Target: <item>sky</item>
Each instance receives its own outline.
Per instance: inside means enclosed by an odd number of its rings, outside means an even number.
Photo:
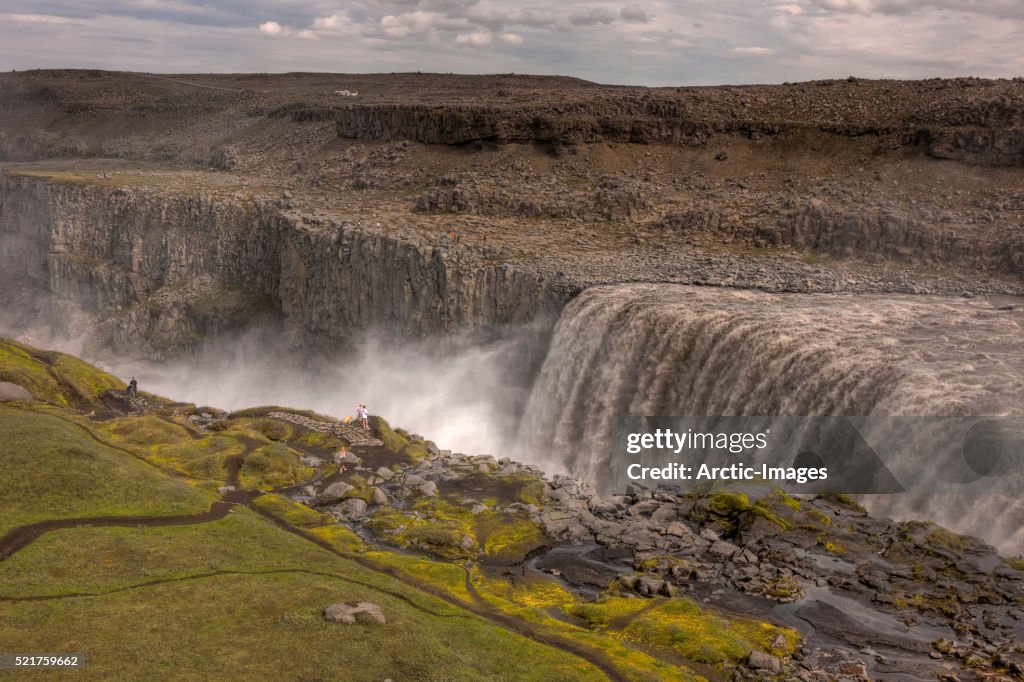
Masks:
[[[59,68],[98,68],[158,72],[388,72],[525,73],[569,75],[604,83],[648,85],[694,85],[736,83],[771,83],[836,77],[909,78],[962,76],[1009,77],[1024,76],[1024,0],[624,0],[556,3],[527,0],[247,0],[0,0],[0,69]]]

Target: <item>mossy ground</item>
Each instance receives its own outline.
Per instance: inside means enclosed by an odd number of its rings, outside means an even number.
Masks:
[[[478,557],[490,563],[512,565],[520,562],[532,552],[545,545],[547,540],[541,527],[524,516],[502,511],[488,510],[475,515],[455,495],[420,499],[405,511],[388,508],[379,509],[369,520],[368,528],[387,542],[408,548],[422,550],[437,556],[452,559],[465,559]],[[462,545],[466,537],[472,541],[471,546]]]
[[[16,526],[46,520],[94,516],[172,515],[205,512],[214,498],[211,494],[185,482],[168,477],[143,462],[94,440],[86,427],[63,415],[0,405],[0,429],[4,484],[0,488],[0,534]]]
[[[616,597],[610,597],[595,603],[566,606],[567,613],[578,618],[590,628],[612,632],[625,639],[649,645],[672,648],[688,660],[709,664],[735,663],[744,661],[754,649],[780,655],[791,655],[800,637],[796,632],[757,621],[723,617],[705,610],[687,598],[664,599],[654,604],[646,600]],[[786,644],[782,647],[772,648],[777,637]]]

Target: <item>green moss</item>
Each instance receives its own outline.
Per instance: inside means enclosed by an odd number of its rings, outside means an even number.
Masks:
[[[325,516],[306,506],[302,505],[282,496],[274,494],[268,494],[257,497],[253,503],[260,509],[289,524],[300,527],[312,527],[321,525],[328,521],[330,517]]]
[[[846,548],[839,541],[832,539],[826,539],[821,545],[829,552],[840,555],[846,553]]]
[[[367,528],[376,535],[385,535],[414,523],[414,518],[401,512],[388,509],[379,509],[370,518],[366,524]]]
[[[240,481],[246,489],[270,490],[295,485],[307,480],[313,475],[313,470],[301,464],[297,455],[281,443],[271,443],[245,455],[240,475]]]
[[[760,500],[748,509],[749,514],[763,518],[778,526],[785,531],[793,528],[793,524],[789,521],[783,518],[769,507],[765,500]]]
[[[260,434],[271,441],[288,441],[293,434],[293,429],[291,425],[285,422],[273,419],[263,418],[248,418],[231,421],[230,428],[241,431],[253,431]]]
[[[427,459],[429,456],[429,452],[425,444],[420,441],[412,441],[403,446],[400,450],[401,454],[406,455],[412,462],[418,462]]]
[[[545,485],[543,481],[535,479],[529,479],[523,485],[518,496],[518,500],[526,504],[538,506],[542,506],[545,489]]]
[[[829,492],[818,495],[816,499],[823,499],[844,508],[857,512],[866,513],[866,509],[858,503],[849,495],[839,492]]]
[[[125,384],[115,377],[92,366],[72,356],[61,354],[57,354],[51,368],[61,382],[69,388],[77,402],[88,404],[96,404],[100,395],[109,390],[115,390],[120,391],[125,389]]]
[[[743,493],[738,493],[726,491],[718,491],[711,493],[708,497],[708,507],[710,511],[721,516],[729,517],[746,510],[751,506],[747,495]]]
[[[778,501],[778,502],[795,511],[801,511],[801,504],[799,500],[783,493],[778,493],[772,498]]]
[[[944,528],[937,527],[928,533],[925,539],[930,544],[950,551],[958,555],[962,554],[964,547],[964,538]]]
[[[783,656],[790,655],[799,642],[799,635],[795,631],[748,619],[726,618],[705,610],[687,598],[673,598],[653,604],[648,600],[612,597],[588,604],[571,604],[564,607],[567,613],[582,620],[589,628],[606,630],[610,633],[620,631],[622,637],[645,645],[672,648],[687,659],[707,664],[736,663],[744,661],[753,649]],[[772,645],[781,633],[784,646],[773,650]]]
[[[344,526],[337,524],[333,524],[313,528],[308,531],[311,535],[327,542],[336,550],[345,553],[358,552],[363,549],[363,543],[359,536]]]
[[[309,448],[326,452],[336,452],[349,444],[332,434],[315,431],[308,431],[300,436],[294,441],[296,445],[305,448]]]
[[[1024,556],[1020,557],[1013,557],[1004,559],[1005,563],[1016,570],[1020,571],[1024,571]]]
[[[487,558],[495,563],[514,564],[521,562],[531,553],[546,545],[547,541],[543,531],[538,525],[527,519],[500,512],[483,512],[477,516],[474,522],[474,530]]]
[[[516,605],[534,608],[562,608],[575,600],[574,596],[554,580],[546,579],[531,575],[524,576],[512,583],[506,580],[498,579],[486,579],[481,587],[488,592]]]
[[[386,420],[378,416],[374,416],[369,419],[371,427],[387,449],[395,453],[401,453],[405,447],[409,444],[408,440],[397,433],[392,429]]]
[[[825,514],[818,510],[810,510],[804,513],[815,521],[824,526],[831,526],[831,518]]]
[[[20,385],[30,392],[36,400],[46,401],[67,406],[67,398],[63,395],[60,385],[49,373],[45,363],[36,359],[29,354],[28,347],[0,338],[0,380]]]
[[[101,444],[91,437],[86,424],[79,425],[40,411],[0,406],[0,431],[3,435],[3,484],[0,488],[0,535],[15,526],[42,520],[109,515],[169,515],[201,512],[208,509],[213,496],[181,481],[171,479],[130,455]]]
[[[775,599],[786,599],[786,600],[799,598],[803,590],[795,579],[788,577],[781,577],[770,581],[766,584],[765,591],[766,595]]]

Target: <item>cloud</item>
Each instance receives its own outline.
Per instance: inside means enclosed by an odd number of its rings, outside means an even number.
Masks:
[[[66,24],[75,23],[76,19],[62,16],[38,14],[0,14],[0,21],[4,22],[36,24]]]
[[[262,33],[275,36],[280,35],[286,31],[277,21],[267,21],[259,25],[259,29]]]
[[[1024,18],[1024,4],[1019,0],[809,0],[810,4],[826,11],[867,15],[876,14],[885,14],[898,15],[943,10],[1010,18]]]
[[[632,5],[621,9],[620,14],[623,19],[628,22],[643,23],[649,23],[649,18],[647,14],[642,8],[637,5]]]
[[[568,16],[569,23],[575,26],[591,26],[614,23],[616,16],[612,11],[606,8],[593,8],[583,11],[573,13]]]
[[[245,3],[211,0],[4,0],[0,20],[0,65],[4,68],[66,67],[72,66],[150,71],[339,71],[427,71],[481,73],[509,72],[571,75],[606,83],[669,85],[794,81],[855,75],[866,77],[1015,76],[1024,72],[1024,0],[614,0],[400,0],[249,0]]]
[[[473,32],[475,33],[458,34],[455,39],[455,43],[459,45],[467,45],[477,47],[483,47],[491,44],[493,40],[493,34],[485,31]]]

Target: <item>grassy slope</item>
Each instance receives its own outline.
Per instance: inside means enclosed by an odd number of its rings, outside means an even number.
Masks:
[[[43,601],[0,603],[0,640],[13,649],[76,651],[90,661],[83,679],[194,679],[198,674],[229,680],[253,674],[262,679],[283,674],[289,679],[318,679],[323,676],[357,680],[403,679],[426,680],[492,679],[496,680],[599,679],[598,672],[578,659],[496,628],[476,617],[328,552],[270,525],[249,511],[240,511],[220,521],[199,526],[143,529],[68,529],[49,534],[0,565],[0,596],[10,597],[108,591],[156,580],[187,578],[217,571],[260,572],[294,568],[339,576],[286,573],[202,577],[99,596]],[[390,621],[382,627],[332,625],[324,622],[320,611],[330,602],[368,599],[380,604]],[[388,593],[406,594],[412,605]]]
[[[208,509],[213,497],[208,493],[162,474],[157,470],[123,453],[105,446],[92,439],[84,428],[54,414],[0,405],[0,459],[2,463],[4,484],[0,488],[0,535],[19,525],[45,520],[108,515],[172,515],[202,512]]]

